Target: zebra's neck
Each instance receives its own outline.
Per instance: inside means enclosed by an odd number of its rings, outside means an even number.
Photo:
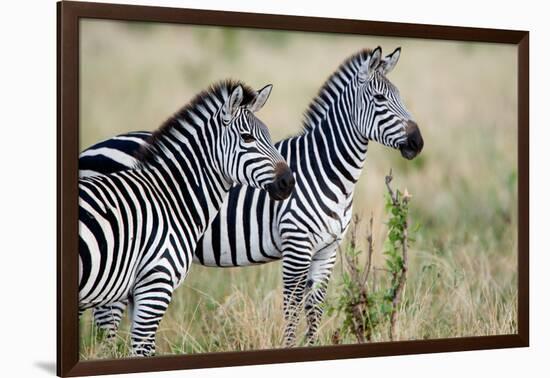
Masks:
[[[171,191],[178,199],[177,203],[185,204],[188,208],[193,207],[195,212],[193,219],[200,233],[213,221],[231,186],[231,184],[221,172],[218,152],[214,146],[218,144],[216,140],[220,137],[220,128],[214,117],[201,121],[197,117],[193,123],[176,116],[169,121],[173,123],[170,128],[155,139],[152,154],[142,163],[141,170],[148,171],[154,170],[163,182],[170,187]]]
[[[356,184],[361,174],[367,154],[368,140],[360,134],[353,121],[352,111],[353,83],[341,83],[340,90],[330,90],[331,86],[325,85],[317,97],[313,100],[304,122],[304,134],[295,137],[297,145],[304,145],[305,158],[298,159],[295,163],[301,165],[301,169],[306,169],[305,165],[309,165],[309,170],[313,170],[315,175],[321,179],[326,176],[325,181],[329,181],[338,190],[333,190],[337,196],[349,197],[353,192]]]

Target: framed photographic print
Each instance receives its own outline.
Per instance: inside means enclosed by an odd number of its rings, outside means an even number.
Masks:
[[[529,34],[525,31],[502,30],[62,1],[58,3],[58,277],[57,375],[74,376],[500,348],[529,346],[528,234]]]

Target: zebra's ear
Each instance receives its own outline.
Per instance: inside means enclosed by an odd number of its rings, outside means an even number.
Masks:
[[[401,47],[399,47],[390,54],[385,57],[382,61],[379,68],[384,75],[385,75],[392,71],[399,59],[401,50]]]
[[[270,95],[272,88],[272,84],[269,84],[257,91],[256,96],[254,100],[251,104],[248,105],[248,109],[252,112],[256,112],[260,110],[265,104]]]
[[[240,106],[243,100],[243,90],[240,84],[233,91],[229,97],[224,105],[224,112],[223,117],[226,122],[230,122],[239,106]]]
[[[359,77],[363,80],[367,80],[373,72],[374,72],[378,69],[381,63],[382,51],[380,45],[376,49],[369,54],[366,60],[362,65],[359,70]]]

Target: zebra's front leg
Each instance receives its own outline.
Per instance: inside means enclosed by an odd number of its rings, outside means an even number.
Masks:
[[[331,246],[326,250],[318,252],[313,258],[307,282],[307,290],[305,302],[305,309],[307,321],[306,343],[310,346],[317,343],[318,335],[318,330],[323,314],[323,305],[326,295],[328,285],[336,259],[336,246]]]
[[[94,308],[93,313],[94,319],[96,326],[106,333],[107,340],[111,340],[115,337],[125,309],[128,303],[127,299],[122,301],[116,302],[111,304],[98,307]]]
[[[284,343],[285,347],[292,347],[296,345],[296,330],[299,319],[299,315],[303,307],[303,302],[309,268],[311,261],[311,247],[299,247],[294,245],[285,249],[283,253],[283,290],[285,325],[284,338]]]
[[[159,279],[136,289],[133,295],[133,306],[131,331],[132,347],[132,354],[135,356],[151,356],[155,354],[155,337],[160,323],[172,298],[172,294],[174,289],[171,281],[163,279]]]

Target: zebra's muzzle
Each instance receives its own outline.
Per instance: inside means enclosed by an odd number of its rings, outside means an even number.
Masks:
[[[287,199],[291,194],[294,188],[295,184],[295,179],[290,169],[286,163],[282,162],[277,163],[275,170],[276,176],[274,181],[266,185],[266,189],[270,195],[271,199],[278,201]]]
[[[407,139],[399,148],[402,156],[407,159],[410,160],[414,158],[422,151],[424,143],[420,130],[417,125],[414,121],[408,120],[405,127],[407,135]]]

